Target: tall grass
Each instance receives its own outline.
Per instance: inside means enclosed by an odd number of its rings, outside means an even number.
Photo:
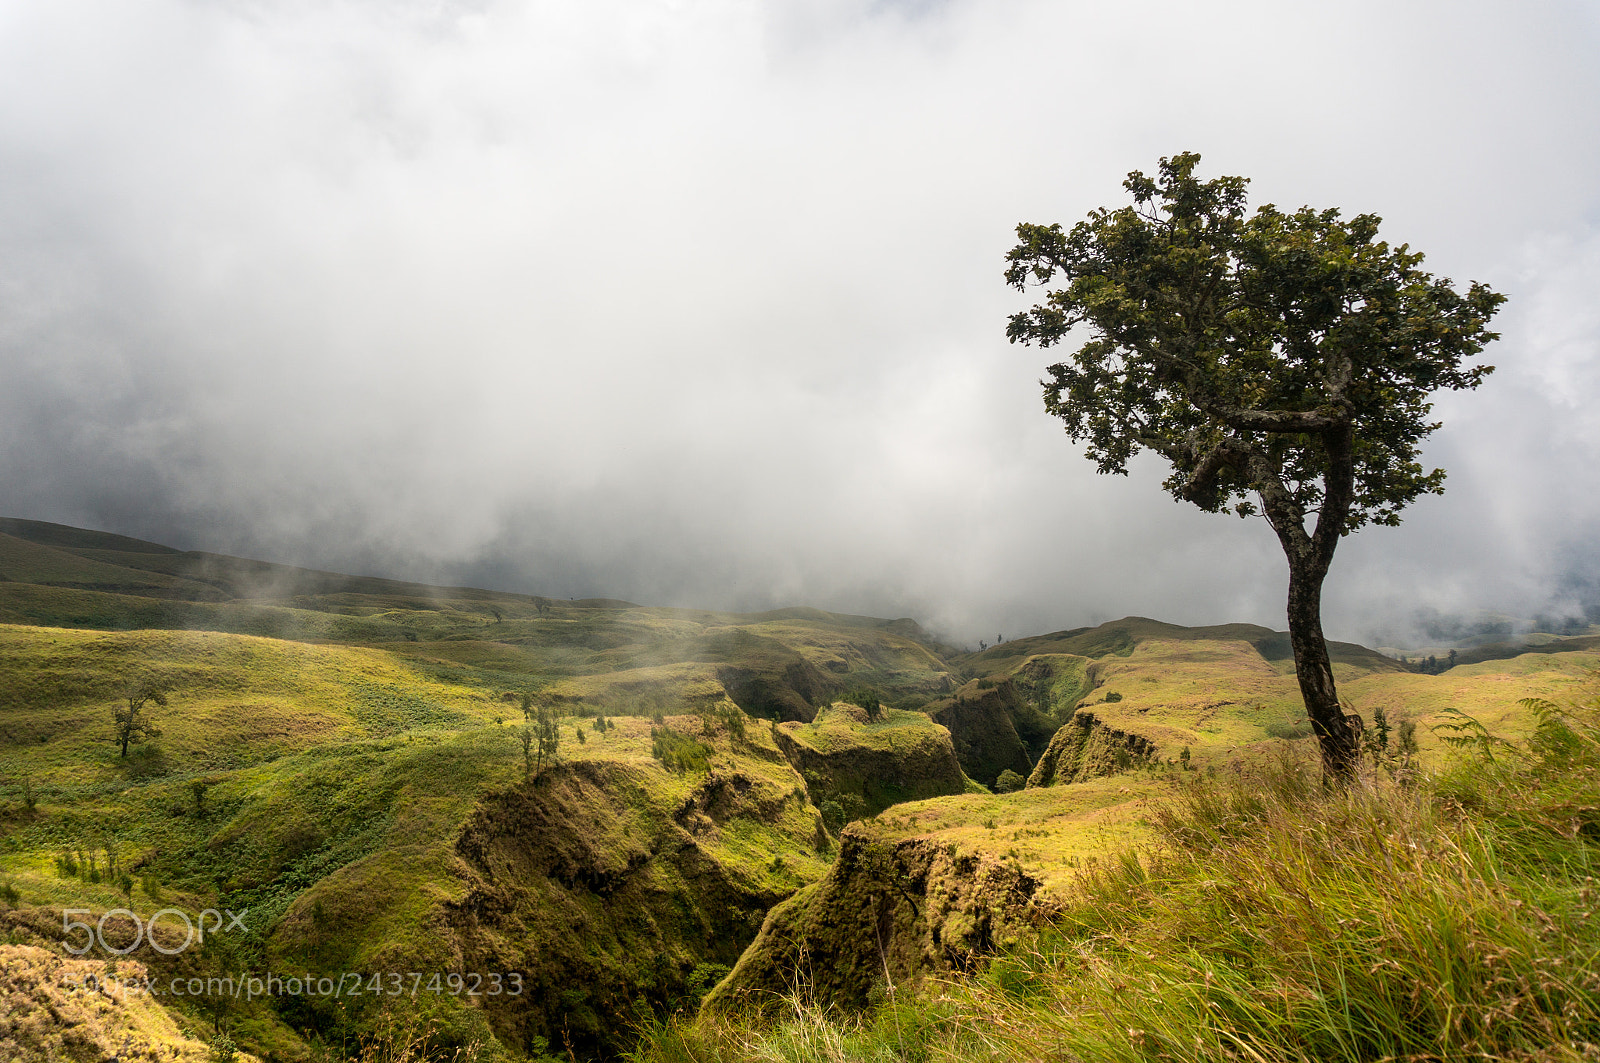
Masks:
[[[1157,817],[1158,846],[1098,866],[1030,946],[999,957],[976,979],[930,983],[871,1014],[845,1015],[801,999],[776,1026],[709,1017],[659,1027],[640,1044],[638,1063],[885,1060],[1279,1061],[1600,1060],[1600,921],[1593,917],[1600,891],[1600,702],[1566,709],[1531,701],[1539,727],[1521,748],[1497,741],[1468,743],[1464,758],[1436,777],[1398,780],[1380,769],[1348,791],[1325,791],[1314,763],[1291,756],[1254,774],[1191,781]]]

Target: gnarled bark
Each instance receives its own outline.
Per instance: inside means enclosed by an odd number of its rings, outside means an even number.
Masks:
[[[1342,782],[1354,779],[1359,749],[1355,734],[1345,717],[1338,698],[1329,655],[1320,620],[1320,592],[1326,566],[1319,571],[1313,566],[1300,565],[1298,572],[1295,560],[1291,555],[1288,603],[1288,621],[1297,677],[1308,716],[1320,747],[1324,768],[1329,776]]]

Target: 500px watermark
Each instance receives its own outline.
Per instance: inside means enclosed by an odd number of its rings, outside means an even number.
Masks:
[[[179,908],[166,908],[152,914],[148,920],[142,920],[138,914],[126,908],[116,908],[103,913],[95,924],[74,920],[75,915],[93,915],[89,909],[64,909],[63,914],[63,944],[68,952],[81,957],[98,943],[105,952],[120,956],[129,954],[146,940],[155,951],[170,956],[180,954],[197,941],[203,944],[206,933],[249,932],[243,920],[249,909],[236,913],[230,910],[203,909],[195,922]],[[118,945],[108,942],[105,933],[107,920],[115,916],[126,916],[133,926],[134,936],[132,942]],[[180,919],[185,928],[185,936],[181,944],[173,947],[158,940],[155,931],[157,921],[169,916],[172,926]],[[77,931],[83,931],[84,939],[82,946],[75,944],[74,936]]]
[[[145,975],[120,976],[106,973],[74,972],[64,977],[64,984],[70,988],[94,991],[117,998],[125,994],[188,997],[220,996],[246,1000],[290,996],[313,996],[338,999],[365,996],[417,996],[424,994],[476,997],[521,996],[525,990],[521,972],[394,972],[285,975],[242,972],[236,974],[169,978],[164,982]]]

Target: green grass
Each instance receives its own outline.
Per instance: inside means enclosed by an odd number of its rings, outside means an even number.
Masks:
[[[61,908],[129,908],[145,918],[161,907],[249,909],[253,935],[238,964],[325,971],[460,968],[462,948],[491,949],[495,970],[518,970],[607,987],[605,998],[539,1012],[549,1035],[564,1027],[593,1051],[633,1006],[634,990],[664,1010],[699,963],[733,964],[765,907],[825,872],[816,813],[804,800],[804,785],[766,732],[719,695],[710,722],[697,713],[666,718],[706,751],[692,771],[669,773],[651,756],[650,721],[617,715],[605,733],[593,731],[589,714],[561,716],[561,764],[530,791],[548,806],[538,837],[589,839],[601,867],[565,883],[561,862],[490,883],[464,869],[456,845],[467,827],[527,789],[519,743],[520,707],[504,701],[507,673],[424,655],[399,656],[378,648],[311,644],[227,633],[156,630],[115,632],[7,625],[0,632],[0,879],[17,890],[35,940],[58,940]],[[370,1015],[320,1008],[278,1016],[259,1004],[237,1018],[251,1043],[304,1053],[288,1023],[354,1038],[369,1028]],[[130,678],[153,677],[171,686],[167,705],[153,710],[162,735],[120,756],[111,740],[111,711]],[[503,940],[490,919],[449,930],[447,912],[484,892],[526,908]],[[710,694],[704,672],[669,669],[631,678],[638,694],[668,690],[675,710],[685,689]],[[125,895],[114,882],[64,874],[56,861],[67,852],[105,867],[113,854],[136,880]],[[486,1020],[455,1003],[440,1015],[460,1045]],[[609,901],[584,885],[586,874],[621,875],[637,883]],[[649,956],[669,957],[671,965],[623,993]],[[517,686],[546,691],[548,679],[524,670]],[[693,835],[693,860],[670,859],[686,837]],[[575,938],[575,919],[591,929]]]
[[[221,592],[210,586],[164,574],[150,572],[97,560],[62,549],[28,541],[0,532],[0,577],[15,583],[63,586],[170,597],[217,600],[223,597]]]
[[[1354,790],[1326,791],[1313,764],[1292,754],[1238,778],[1190,780],[1152,815],[1153,843],[1091,867],[1075,881],[1067,901],[1033,941],[1001,955],[978,976],[906,986],[863,1014],[835,1012],[799,993],[776,1022],[718,1014],[656,1027],[640,1045],[634,1060],[943,1061],[1046,1059],[1069,1061],[1211,1061],[1576,1060],[1593,1058],[1600,1028],[1600,882],[1600,701],[1556,710],[1547,702],[1522,707],[1536,722],[1526,742],[1495,744],[1495,758],[1455,761],[1431,777],[1373,769]]]
[[[1298,1058],[1269,1037],[1285,1030],[1330,1058],[1377,1059],[1375,1042],[1349,1040],[1356,1004],[1337,984],[1372,995],[1390,957],[1415,973],[1430,956],[1464,1017],[1472,994],[1495,1000],[1480,971],[1441,966],[1457,943],[1522,949],[1567,971],[1594,971],[1592,940],[1580,926],[1596,803],[1582,741],[1557,772],[1550,744],[1403,790],[1385,782],[1338,801],[1297,789],[1277,758],[1305,723],[1280,636],[1246,624],[1191,630],[1138,619],[1003,644],[981,655],[954,657],[910,623],[796,610],[746,615],[430,588],[174,551],[88,532],[27,526],[28,540],[0,538],[0,740],[0,881],[19,892],[16,910],[0,911],[0,931],[54,942],[50,907],[249,907],[262,933],[242,961],[325,970],[474,964],[539,973],[539,1001],[518,1014],[447,1007],[429,1015],[458,1047],[494,1031],[518,1051],[574,1035],[582,1052],[617,1051],[628,1024],[692,1005],[713,966],[731,967],[766,910],[829,871],[815,802],[856,796],[845,818],[885,809],[852,829],[876,845],[972,856],[1040,882],[1040,910],[1063,916],[1050,930],[975,978],[885,996],[865,1016],[837,1016],[802,998],[777,1029],[733,1024],[665,1027],[646,1049],[662,1058],[1224,1058],[1247,1051],[1195,1022],[1222,1014],[1264,1060]],[[1417,722],[1429,764],[1446,752],[1429,727],[1461,708],[1515,743],[1535,738],[1537,718],[1518,699],[1578,700],[1600,656],[1573,643],[1428,677],[1357,647],[1334,647],[1342,694],[1362,715]],[[944,730],[914,710],[953,693],[985,698],[1009,681],[1017,731],[1044,743],[1081,703],[1109,726],[1153,740],[1164,762],[1190,746],[1197,773],[1167,767],[1010,794],[990,794],[961,776]],[[290,1058],[306,1051],[294,1028],[359,1039],[376,1028],[374,1015],[317,1010],[240,1015],[241,1036]],[[172,684],[159,736],[120,757],[110,741],[111,710],[129,680],[146,675]],[[524,691],[561,713],[561,767],[536,783],[525,780],[518,735]],[[1396,1023],[1395,1052],[1519,1056],[1492,1028],[1432,1050],[1405,1026],[1394,994],[1389,1011],[1358,1012],[1363,1023]],[[64,851],[135,869],[132,890],[61,873]],[[653,715],[698,751],[674,772],[653,755]],[[813,723],[771,724],[738,714],[729,694],[778,712],[819,713]],[[885,707],[877,722],[831,699],[869,687]],[[1276,931],[1309,902],[1326,909],[1312,934]],[[905,802],[947,767],[949,796]],[[1554,968],[1529,961],[1514,974],[1536,990]],[[784,751],[812,753],[804,782]],[[1379,861],[1405,888],[1372,878]],[[1429,944],[1427,923],[1454,935]]]

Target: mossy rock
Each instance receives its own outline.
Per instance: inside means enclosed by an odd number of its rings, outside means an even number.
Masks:
[[[812,724],[781,724],[772,731],[779,748],[806,781],[812,801],[819,806],[829,800],[837,800],[867,816],[900,802],[964,792],[967,784],[947,730],[922,713],[906,710],[885,709],[876,721],[868,721],[866,710],[854,705],[837,703],[821,710]]]
[[[1080,710],[1058,731],[1028,779],[1027,787],[1046,787],[1115,774],[1149,762],[1157,753],[1155,745],[1142,736],[1107,726],[1091,712]]]
[[[799,986],[821,1003],[863,1008],[887,977],[896,987],[914,983],[930,974],[974,971],[996,950],[1015,941],[1032,914],[1040,883],[1013,863],[920,838],[895,841],[878,836],[870,823],[846,827],[833,868],[823,881],[796,894],[769,914],[758,936],[730,974],[705,1001],[706,1009],[768,1008]]]

